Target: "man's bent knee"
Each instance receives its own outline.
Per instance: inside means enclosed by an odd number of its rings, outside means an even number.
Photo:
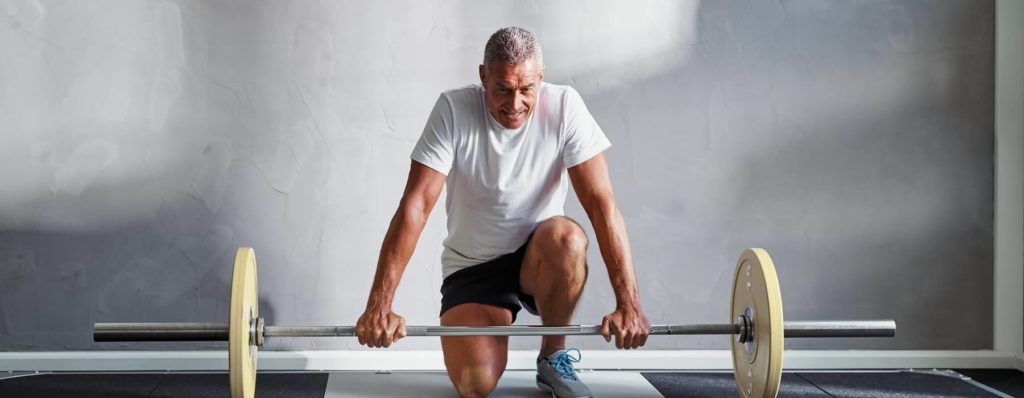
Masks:
[[[455,383],[455,387],[461,397],[465,398],[486,397],[494,390],[500,377],[500,374],[495,374],[487,369],[479,368],[467,368],[462,371]]]
[[[569,217],[561,216],[556,216],[543,221],[537,231],[541,239],[545,239],[558,253],[577,256],[585,256],[588,245],[588,238],[581,226]]]

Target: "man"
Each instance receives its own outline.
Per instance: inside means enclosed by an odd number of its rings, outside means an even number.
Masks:
[[[562,214],[569,179],[593,226],[616,298],[616,309],[602,319],[601,333],[608,342],[614,335],[617,348],[636,348],[645,344],[650,326],[641,309],[625,225],[615,202],[603,152],[611,145],[575,90],[543,82],[544,67],[541,48],[530,32],[514,27],[497,30],[486,43],[483,65],[479,67],[481,86],[469,86],[444,92],[436,103],[422,135],[414,149],[406,189],[384,239],[366,310],[355,326],[360,344],[385,348],[405,335],[405,319],[391,311],[392,298],[421,232],[443,186],[447,183],[448,238],[444,241],[441,325],[511,325],[522,307],[541,318],[543,325],[569,325],[587,277],[587,235],[576,222]],[[441,337],[446,369],[456,389],[462,397],[482,397],[492,392],[507,363],[508,336]],[[559,397],[591,397],[591,392],[573,371],[572,363],[579,360],[578,350],[565,348],[565,336],[545,336],[538,360],[537,386]]]

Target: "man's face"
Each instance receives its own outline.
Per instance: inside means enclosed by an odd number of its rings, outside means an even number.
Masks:
[[[479,71],[482,85],[485,90],[486,105],[492,117],[504,127],[510,129],[515,129],[521,127],[531,114],[534,107],[543,77],[543,69],[534,58],[517,65],[511,65],[499,61],[493,62],[489,65],[481,65]]]

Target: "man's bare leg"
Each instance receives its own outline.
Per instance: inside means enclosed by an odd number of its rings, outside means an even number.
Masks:
[[[588,238],[580,226],[568,217],[556,216],[541,222],[535,231],[525,254],[520,274],[522,291],[533,296],[543,324],[549,326],[563,326],[569,324],[583,289],[587,275],[586,254],[588,243]],[[544,336],[540,353],[540,357],[546,357],[565,346],[565,336]]]
[[[450,379],[460,395],[465,398],[485,397],[493,391],[507,364],[508,336],[444,336],[441,340],[445,363]],[[512,316],[508,309],[490,305],[473,303],[465,303],[451,308],[442,315],[440,323],[445,326],[502,326],[511,324]]]

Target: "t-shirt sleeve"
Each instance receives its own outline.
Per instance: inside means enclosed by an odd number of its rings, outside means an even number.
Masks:
[[[451,106],[447,98],[442,94],[436,102],[423,131],[410,156],[411,159],[444,174],[448,175],[453,162],[454,147],[452,137],[452,123],[453,119]]]
[[[588,110],[581,97],[576,90],[569,88],[564,99],[563,110],[565,117],[564,124],[565,144],[562,156],[565,168],[570,168],[588,160],[610,147],[610,143],[603,131]]]

